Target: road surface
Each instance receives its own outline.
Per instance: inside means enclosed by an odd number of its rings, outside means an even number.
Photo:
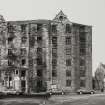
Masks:
[[[66,95],[60,96],[53,96],[48,100],[43,99],[29,98],[18,98],[20,97],[16,98],[10,98],[0,99],[0,105],[105,105],[105,92],[104,94],[100,94],[88,95],[68,95],[64,96]]]

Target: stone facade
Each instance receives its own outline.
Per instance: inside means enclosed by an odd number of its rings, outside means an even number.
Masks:
[[[105,64],[100,63],[95,72],[94,83],[93,81],[94,87],[94,89],[102,91],[105,90]]]
[[[12,89],[12,88],[19,91],[20,90],[26,92],[37,92],[46,91],[51,88],[59,88],[71,92],[83,87],[85,87],[91,89],[92,87],[92,27],[90,26],[74,23],[68,20],[67,16],[61,11],[60,11],[53,20],[40,20],[18,21],[6,21],[5,24],[6,29],[5,30],[5,35],[2,37],[2,34],[0,34],[2,38],[4,37],[4,45],[1,44],[3,50],[3,48],[5,49],[4,53],[1,53],[1,57],[5,56],[3,59],[4,61],[2,65],[4,64],[4,66],[1,66],[1,87],[3,87],[3,89]]]

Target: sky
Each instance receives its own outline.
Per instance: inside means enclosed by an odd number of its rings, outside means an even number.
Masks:
[[[5,20],[23,20],[40,19],[53,19],[57,13],[61,10],[67,15],[70,21],[74,22],[93,26],[92,39],[92,50],[93,50],[92,54],[93,56],[92,55],[93,62],[92,60],[93,66],[93,74],[101,61],[103,63],[105,64],[105,49],[104,45],[105,39],[105,29],[104,31],[105,25],[105,12],[104,14],[105,8],[105,0],[0,0],[0,14],[4,16]]]

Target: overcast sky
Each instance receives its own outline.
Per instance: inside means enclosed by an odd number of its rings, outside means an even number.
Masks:
[[[105,38],[105,4],[105,0],[0,0],[0,14],[3,15],[6,20],[27,20],[36,19],[53,19],[57,13],[61,10],[67,15],[70,20],[70,21],[85,24],[94,26],[93,27],[93,71],[95,71],[95,70],[100,62],[101,62],[105,63],[105,44],[104,46]]]

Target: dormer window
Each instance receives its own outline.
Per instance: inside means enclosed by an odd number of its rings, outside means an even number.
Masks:
[[[59,19],[61,21],[63,21],[63,16],[60,16]]]

